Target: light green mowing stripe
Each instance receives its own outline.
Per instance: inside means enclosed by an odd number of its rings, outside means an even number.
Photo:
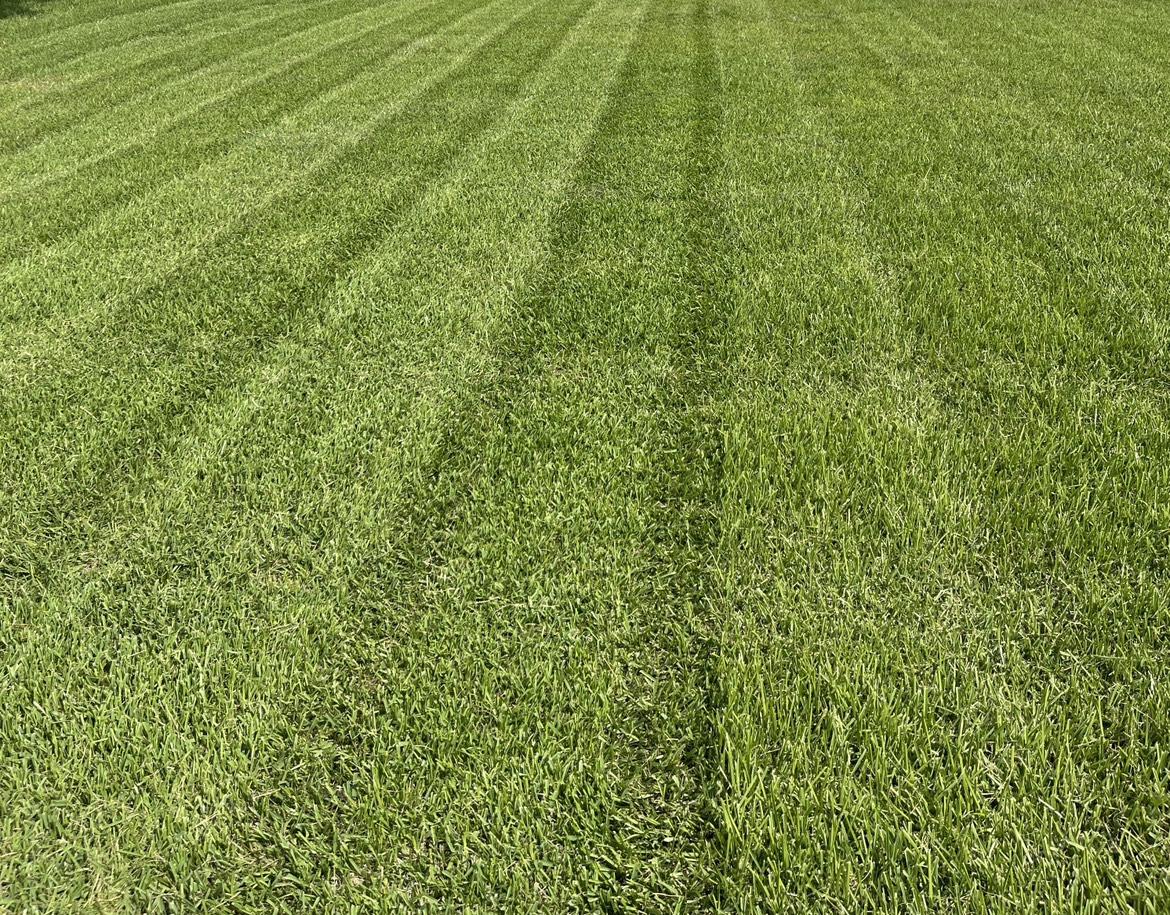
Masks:
[[[338,286],[334,322],[285,345],[284,355],[208,417],[175,465],[162,466],[143,502],[92,556],[100,571],[71,580],[62,597],[41,604],[33,625],[55,629],[43,613],[68,612],[75,622],[56,631],[88,634],[65,643],[33,638],[22,643],[23,664],[56,665],[62,692],[35,700],[70,719],[78,738],[52,751],[66,766],[33,777],[42,790],[75,792],[69,772],[102,771],[112,791],[78,806],[82,830],[66,848],[47,840],[55,820],[13,813],[12,820],[41,855],[37,869],[14,882],[30,894],[102,885],[112,904],[134,907],[151,897],[244,907],[299,906],[344,899],[383,911],[396,911],[417,892],[407,883],[390,883],[396,859],[384,850],[403,786],[365,778],[336,793],[334,775],[372,760],[326,742],[343,721],[353,724],[354,750],[390,692],[349,694],[350,705],[334,719],[334,683],[348,690],[377,642],[368,642],[367,606],[348,586],[371,580],[393,558],[372,538],[349,550],[350,521],[401,505],[403,461],[423,466],[457,399],[497,329],[524,271],[538,257],[552,205],[604,99],[609,77],[624,53],[637,11],[619,3],[582,20],[555,64],[462,167],[456,182],[435,190],[414,212],[403,234],[349,283]],[[316,544],[283,534],[282,507],[297,492],[303,524],[326,526]],[[128,550],[152,552],[169,572],[146,582],[124,564]],[[300,412],[290,404],[313,404],[306,446],[291,453],[281,446]],[[174,565],[177,534],[211,538],[194,565]],[[353,484],[347,493],[302,489],[301,471]],[[256,477],[244,484],[225,452],[254,454]],[[317,787],[290,808],[286,791],[307,779]],[[95,691],[81,685],[97,666],[111,674]],[[377,729],[392,741],[393,717],[382,709]],[[319,360],[338,371],[305,372]],[[351,477],[354,458],[370,471]],[[111,734],[111,743],[95,742],[89,734]],[[34,809],[54,807],[47,795]],[[251,572],[237,578],[237,561]]]
[[[1166,822],[1155,805],[1169,788],[1164,761],[1167,606],[1159,545],[1167,528],[1167,407],[1131,354],[1159,351],[1161,338],[1128,337],[1124,310],[1114,312],[1114,326],[1058,293],[1082,285],[1067,257],[1076,234],[1052,237],[1039,209],[1014,209],[999,183],[1041,167],[1035,152],[957,85],[931,89],[934,80],[976,83],[951,57],[916,59],[906,33],[848,3],[802,19],[788,3],[771,22],[757,9],[760,32],[748,47],[785,46],[796,80],[770,102],[746,88],[777,66],[761,56],[755,67],[727,52],[747,106],[729,117],[730,211],[741,214],[740,325],[746,355],[729,415],[728,501],[723,526],[730,584],[739,604],[721,659],[729,787],[725,801],[729,908],[792,911],[1025,911],[1146,910],[1164,889]],[[1073,217],[1063,225],[1110,245],[1132,245],[1126,226],[1082,228]],[[802,131],[783,130],[774,145],[767,110],[797,109]],[[1043,115],[1025,108],[1010,115],[1035,135]],[[1047,173],[1033,182],[1040,200],[1058,185]]]
[[[68,36],[72,30],[117,22],[124,15],[146,12],[154,16],[180,4],[147,0],[133,5],[115,0],[98,0],[92,3],[79,0],[65,0],[51,5],[20,4],[5,10],[12,13],[0,21],[0,27],[6,40],[17,41],[27,45],[36,45],[38,38],[51,45],[53,36]],[[34,11],[38,15],[28,15]]]
[[[105,259],[110,245],[125,246],[126,236],[100,221],[122,204],[121,217],[141,211],[132,200],[151,206],[160,186],[172,178],[181,190],[186,174],[213,161],[226,168],[235,164],[230,155],[246,158],[257,144],[276,145],[288,135],[268,130],[298,115],[328,116],[329,106],[357,89],[349,83],[361,77],[386,79],[387,68],[415,55],[453,22],[483,6],[473,0],[417,5],[404,20],[388,15],[379,29],[323,56],[311,57],[232,96],[231,100],[196,112],[142,144],[138,144],[107,160],[90,164],[69,177],[0,204],[0,225],[11,229],[0,237],[0,256],[21,254],[35,276],[55,253],[75,268]],[[151,241],[130,245],[132,257],[150,256],[148,245],[170,240],[149,222],[138,231]],[[12,302],[25,320],[37,313],[18,292]],[[69,237],[89,224],[96,229],[78,239]],[[93,259],[82,263],[76,251],[80,247]],[[175,211],[172,201],[161,211],[168,216]],[[39,247],[45,242],[56,242],[52,250]],[[137,279],[150,275],[139,269]]]
[[[178,58],[184,52],[216,38],[249,28],[254,22],[267,20],[290,8],[279,0],[267,0],[250,6],[248,12],[256,15],[241,16],[238,9],[220,10],[209,16],[193,16],[172,28],[138,33],[112,46],[98,45],[76,55],[62,55],[57,48],[48,48],[41,57],[32,56],[16,65],[10,53],[0,88],[0,97],[5,103],[0,108],[5,133],[12,131],[17,114],[41,106],[50,106],[65,111],[75,105],[69,94],[88,88],[92,92],[105,79],[157,63],[160,68],[168,65],[168,54]],[[104,91],[116,98],[121,88],[117,83],[107,83]],[[12,42],[13,50],[21,45]]]
[[[9,155],[44,138],[56,135],[97,112],[108,109],[173,82],[184,80],[223,61],[307,27],[305,11],[300,5],[255,5],[243,16],[238,10],[225,12],[209,23],[194,19],[184,31],[165,32],[161,48],[154,44],[138,47],[127,43],[107,52],[108,62],[95,55],[72,62],[70,67],[53,67],[46,74],[25,70],[11,83],[15,96],[13,105],[0,108],[0,155]],[[326,9],[337,4],[322,4]]]
[[[62,63],[92,52],[95,45],[130,42],[153,30],[167,30],[195,18],[210,19],[223,10],[239,9],[237,0],[184,0],[178,3],[159,3],[148,0],[143,5],[145,9],[130,10],[120,15],[109,4],[84,4],[96,14],[92,19],[70,24],[61,22],[54,14],[63,4],[30,1],[25,5],[36,10],[37,15],[0,19],[0,44],[7,52],[0,64],[0,76],[5,79],[47,59]]]
[[[0,160],[0,201],[79,173],[82,168],[106,160],[153,139],[168,128],[300,64],[345,47],[383,28],[388,12],[382,5],[350,0],[357,8],[335,19],[327,9],[318,22],[312,13],[308,17],[310,24],[270,43],[231,57],[94,116],[57,135],[46,138]],[[391,15],[409,15],[412,7],[400,6],[392,8]]]
[[[307,103],[239,138],[229,152],[167,182],[142,198],[104,212],[84,230],[10,265],[0,276],[2,316],[18,323],[6,336],[13,352],[36,353],[30,341],[46,331],[45,319],[51,316],[69,320],[76,331],[106,324],[175,271],[196,260],[202,249],[229,235],[251,215],[270,209],[282,195],[313,180],[315,172],[350,155],[369,135],[394,118],[404,106],[457,72],[503,28],[495,17],[517,5],[509,0],[494,0],[453,16],[416,36],[385,59],[346,80],[310,94]]]

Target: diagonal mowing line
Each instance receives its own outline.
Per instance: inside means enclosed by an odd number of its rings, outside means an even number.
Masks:
[[[178,270],[197,259],[203,248],[232,231],[252,214],[270,205],[291,189],[345,156],[382,124],[399,114],[406,106],[454,73],[476,54],[530,11],[534,4],[530,3],[507,20],[482,35],[447,64],[411,86],[406,92],[392,99],[371,118],[337,137],[329,146],[305,162],[300,170],[268,185],[264,192],[248,199],[245,204],[232,213],[222,214],[211,230],[187,239],[182,253],[148,278],[152,284],[163,283]],[[438,31],[414,40],[401,51],[400,56],[408,56],[430,43],[436,35],[459,32],[510,0],[491,0],[486,4],[467,12]],[[75,313],[81,326],[90,327],[117,306],[128,302],[141,289],[130,286],[88,302],[88,309]],[[48,307],[29,322],[24,335],[7,339],[19,348],[25,348],[30,341],[16,343],[24,337],[51,334],[49,327],[36,328],[34,324],[58,312],[56,307]],[[314,103],[323,108],[352,87],[353,81],[317,98]],[[37,258],[25,263],[26,271],[34,273],[40,269]],[[0,276],[10,286],[16,285],[11,274],[7,277]],[[65,246],[62,257],[72,257],[70,246]],[[380,71],[364,78],[380,79]],[[27,300],[20,308],[35,305]]]
[[[453,534],[448,521],[460,514],[470,496],[471,486],[445,487],[438,485],[465,451],[462,439],[479,426],[477,418],[484,410],[503,411],[516,400],[516,391],[529,387],[528,375],[536,370],[541,342],[537,337],[545,321],[543,310],[565,266],[564,260],[582,241],[585,227],[576,207],[584,194],[591,160],[599,153],[602,135],[615,115],[638,54],[644,53],[649,2],[642,7],[634,33],[621,64],[606,83],[604,99],[565,177],[550,225],[545,253],[525,282],[502,336],[495,343],[489,380],[469,390],[450,409],[451,415],[418,478],[417,490],[404,494],[401,501],[408,518],[396,538],[396,548],[403,558],[396,579],[412,579],[431,575],[444,552],[443,542]],[[358,599],[380,600],[386,581],[369,582],[368,592],[357,591]],[[475,474],[487,473],[487,468],[479,464]]]
[[[188,29],[179,40],[160,48],[152,48],[144,55],[138,57],[130,56],[130,45],[122,45],[114,56],[116,62],[101,69],[91,69],[88,62],[80,63],[84,68],[79,76],[71,79],[59,71],[52,71],[53,80],[68,80],[68,108],[60,114],[74,122],[99,107],[109,107],[114,100],[120,106],[141,95],[163,88],[207,69],[211,64],[191,65],[166,78],[132,90],[114,99],[99,93],[110,88],[104,82],[116,78],[124,80],[128,74],[138,70],[145,76],[163,59],[171,56],[180,60],[195,49],[259,27],[271,28],[274,23],[301,14],[280,7],[274,3],[261,8],[269,10],[266,14],[241,22],[237,10],[222,14],[211,22],[216,23],[232,20],[230,27],[206,30],[207,23],[201,23]],[[27,120],[43,116],[43,109],[62,106],[62,95],[45,95],[29,92],[21,95],[0,111],[0,121],[27,112]],[[15,135],[17,142],[28,144],[49,134],[60,132],[61,126],[51,126],[30,135],[18,133],[19,123],[8,120],[0,137]],[[81,107],[73,94],[88,88],[100,96]],[[103,47],[84,57],[100,57],[110,52]],[[21,79],[33,78],[34,74],[25,73]],[[341,4],[347,0],[333,0]]]
[[[402,186],[400,194],[391,197],[386,204],[355,229],[351,236],[340,241],[343,256],[326,261],[292,287],[282,289],[272,302],[261,301],[253,306],[263,314],[257,316],[261,325],[273,329],[293,321],[293,315],[302,313],[313,302],[317,300],[338,274],[345,277],[347,265],[376,243],[379,237],[408,210],[415,187],[412,182]],[[224,371],[225,378],[216,381],[214,377],[223,367],[218,363],[204,364],[203,375],[213,375],[196,385],[189,402],[193,405],[205,397],[210,397],[219,383],[227,383],[233,373],[230,369]],[[170,427],[164,422],[148,429],[138,425],[120,439],[109,438],[109,444],[112,449],[121,440],[135,440],[144,433],[150,438]],[[423,188],[439,179],[449,165],[449,160],[441,158],[424,176]],[[479,114],[479,122],[473,121],[469,124],[471,137],[476,131],[491,126],[492,112],[486,109]],[[535,4],[495,31],[493,41],[497,41],[522,17],[534,9]],[[237,365],[247,354],[253,356],[270,345],[261,334],[261,345],[254,347],[243,346],[244,354],[234,361]],[[543,61],[543,53],[526,62],[517,79],[521,80]],[[170,284],[164,283],[156,289],[156,296],[164,304],[175,291]],[[77,455],[77,465],[88,467],[98,458],[94,452]],[[267,276],[258,276],[262,290],[272,288],[264,284]],[[558,40],[554,32],[545,51],[552,50],[551,43]],[[453,149],[438,152],[453,152],[460,148],[452,138]],[[107,455],[110,462],[119,457],[115,451]],[[66,472],[61,479],[71,480],[75,473]],[[197,284],[204,279],[200,273],[191,280]],[[237,329],[242,340],[247,338],[243,336],[244,326]],[[567,33],[573,23],[569,22],[563,25]],[[62,434],[71,434],[66,427],[59,430]],[[282,307],[270,312],[269,305]],[[583,9],[574,14],[577,18],[584,13]],[[519,92],[523,84],[519,83],[515,91]],[[179,378],[181,388],[183,381],[190,379]],[[214,290],[203,297],[216,294]],[[164,313],[167,309],[161,308],[158,313]],[[155,387],[162,382],[156,379]],[[470,56],[463,66],[470,63]]]
[[[221,27],[226,20],[239,20],[240,10],[228,9],[219,12],[210,19],[189,21],[163,31],[155,30],[141,32],[115,46],[103,44],[84,48],[77,54],[68,58],[56,57],[35,58],[14,66],[10,59],[8,68],[0,72],[0,87],[14,79],[42,76],[62,77],[73,74],[77,80],[70,85],[84,85],[103,76],[118,72],[121,67],[132,66],[136,58],[125,59],[127,53],[152,42],[174,41],[167,48],[172,49],[181,47],[209,26],[217,26],[211,35],[220,35],[227,31]],[[283,9],[288,0],[265,0],[248,11],[271,15],[273,10]],[[23,96],[9,103],[12,108],[35,103],[40,99]],[[94,61],[107,63],[107,70],[90,69]],[[108,65],[110,60],[118,62],[112,66]]]
[[[70,85],[84,85],[106,75],[111,75],[143,58],[127,57],[128,52],[137,51],[145,45],[149,51],[179,49],[194,39],[204,36],[219,36],[229,31],[223,24],[230,21],[240,25],[240,10],[230,8],[218,12],[210,18],[181,21],[171,28],[140,31],[115,45],[99,44],[85,47],[78,54],[66,58],[47,56],[42,59],[33,58],[16,65],[10,60],[9,67],[0,72],[0,87],[14,79],[39,76],[74,77],[76,81]],[[289,13],[288,0],[264,0],[250,7],[248,12],[256,14],[255,18],[244,20],[243,25],[284,12]],[[22,97],[12,102],[13,106],[35,103],[39,99]],[[92,69],[94,62],[106,65],[106,69]],[[341,0],[326,0],[326,2],[341,2]]]
[[[4,61],[5,66],[0,69],[0,80],[18,77],[24,68],[30,66],[42,67],[67,66],[94,54],[94,44],[99,46],[98,53],[107,52],[113,47],[128,46],[142,36],[144,28],[153,33],[164,32],[173,26],[183,26],[186,14],[176,9],[176,15],[159,21],[140,25],[126,21],[124,30],[115,30],[113,35],[98,34],[77,36],[79,43],[66,51],[67,46],[59,41],[32,44],[25,54],[18,57],[14,56]],[[12,41],[13,49],[24,48],[27,39]],[[267,3],[283,2],[283,0],[266,0]],[[231,2],[224,2],[223,7],[231,7]]]
[[[57,626],[53,631],[59,632],[63,627],[72,632],[76,632],[76,627],[93,626],[85,632],[87,636],[92,633],[96,639],[116,640],[126,635],[126,631],[114,632],[114,622],[117,618],[117,612],[109,613],[102,615],[94,614],[92,617],[82,609],[71,608],[66,615],[57,617]],[[287,745],[281,745],[278,740],[272,743],[245,748],[245,752],[255,750],[248,755],[253,756],[255,761],[249,764],[252,771],[272,772],[274,768],[279,772],[278,778],[289,770],[280,771],[279,762],[272,759],[272,755],[278,755],[286,749]],[[69,644],[62,653],[54,655],[47,655],[49,665],[61,665],[57,667],[50,666],[49,678],[70,671],[77,659],[76,649],[79,641],[90,645],[95,644],[87,638],[80,639],[72,637]],[[19,626],[11,627],[14,639],[23,639],[29,630],[36,631],[46,631],[52,624],[45,621],[49,613],[39,612],[36,616],[34,624],[27,629]],[[129,618],[130,626],[135,624],[134,614],[141,614],[139,618],[147,617],[151,609],[157,609],[157,604],[154,600],[154,594],[140,597],[140,605],[131,612],[127,613],[125,618]],[[202,618],[196,621],[192,616],[192,627],[184,632],[181,638],[188,639],[192,636],[192,630],[197,630],[205,623],[214,627],[221,621],[208,616],[205,609]],[[585,71],[577,74],[577,78],[587,84],[595,82],[599,84],[593,87],[598,94],[606,92],[606,86],[600,84],[597,71]],[[283,704],[278,704],[279,707],[274,708],[273,713],[281,716],[283,720],[291,720],[291,717],[299,712],[300,708],[291,708]],[[117,591],[107,598],[117,601],[125,601],[133,603],[136,599],[121,591]],[[274,789],[284,786],[287,782],[279,782],[270,780],[259,785],[258,795],[270,786]],[[149,640],[150,636],[146,635],[141,643],[137,643],[136,651],[151,650],[152,644]],[[466,294],[473,295],[482,288],[482,284],[473,281],[465,290]],[[167,626],[175,622],[175,614],[168,613],[166,621],[159,620],[162,626]],[[347,646],[341,645],[331,645],[330,650],[331,654],[339,653],[345,651]],[[229,737],[225,738],[229,747],[240,751],[240,745]],[[181,574],[185,572],[195,572],[189,567],[183,571],[172,566],[170,570],[172,574]],[[198,704],[196,708],[203,709],[208,708],[199,698],[192,696],[192,700]],[[99,602],[103,598],[92,591],[85,595],[87,599],[92,600],[96,597]],[[560,100],[555,98],[545,103],[544,108],[554,107]],[[433,237],[429,231],[424,231],[417,237],[421,240]],[[55,726],[55,722],[48,719],[43,719],[46,729]],[[299,760],[294,760],[292,774],[295,779],[299,770],[294,767]],[[91,694],[87,694],[80,698],[80,702],[84,703],[91,698]],[[325,703],[336,701],[335,696],[323,697]],[[147,747],[151,739],[148,735],[140,745]],[[292,698],[294,702],[300,702],[303,692]],[[238,825],[234,820],[229,827],[234,832]],[[468,178],[469,186],[474,186],[475,178]],[[441,280],[430,280],[439,288]],[[555,196],[556,190],[549,187],[549,193]],[[30,742],[22,742],[20,748],[28,746]],[[539,210],[544,208],[538,203],[534,209]],[[132,659],[122,654],[129,663],[133,663]],[[571,162],[572,154],[563,157]],[[258,593],[253,590],[252,595],[246,595],[245,599]],[[17,748],[13,747],[14,754],[20,752]],[[271,895],[266,900],[271,905]],[[42,661],[41,671],[46,670]],[[109,640],[98,644],[110,644]],[[458,303],[452,303],[453,307],[458,307]],[[609,60],[605,59],[605,64],[609,65]],[[127,786],[127,790],[131,790],[132,786]],[[52,795],[52,790],[45,792]],[[216,740],[214,735],[209,739]],[[156,625],[155,632],[160,628]],[[429,227],[432,231],[435,226]],[[144,594],[139,591],[137,595]],[[345,810],[338,813],[344,814]],[[13,664],[18,662],[14,659]]]
[[[141,145],[175,124],[274,76],[353,43],[389,24],[385,19],[380,18],[372,24],[325,42],[304,53],[282,60],[279,64],[203,97],[193,105],[175,112],[150,124],[147,128],[124,142],[110,144],[100,152],[93,153],[54,169],[47,165],[60,159],[61,137],[47,137],[20,154],[1,160],[0,180],[4,180],[4,173],[19,174],[30,166],[36,167],[39,159],[41,166],[39,173],[22,181],[8,180],[8,186],[0,194],[0,201],[70,177],[85,167],[108,160],[131,148]],[[271,45],[261,47],[213,65],[165,87],[174,90],[207,75],[230,74],[250,60],[267,56],[287,45],[300,43],[319,32],[329,32],[340,23],[380,16],[381,7],[367,7],[298,31]],[[418,8],[403,6],[389,22],[395,22],[413,15]],[[110,109],[114,113],[132,108],[131,102]],[[92,141],[101,142],[100,135]],[[86,121],[81,127],[91,126]]]
[[[157,4],[147,3],[140,9],[109,15],[100,15],[79,22],[58,26],[54,23],[46,23],[44,28],[52,33],[46,36],[35,36],[35,41],[27,40],[26,50],[35,53],[58,49],[69,39],[76,38],[87,43],[100,38],[104,26],[138,25],[124,21],[130,17],[136,16],[145,18],[156,15],[171,13],[181,7],[202,4],[206,0],[171,0]],[[84,48],[74,55],[64,58],[64,63],[86,52]],[[223,6],[231,6],[231,0],[221,0]],[[70,33],[81,30],[82,34],[75,36]]]
[[[104,134],[94,135],[100,127],[86,120],[56,133],[16,153],[0,158],[0,166],[16,174],[40,164],[40,171],[22,182],[12,182],[10,187],[0,192],[0,200],[22,191],[34,190],[49,182],[69,177],[85,166],[108,160],[183,121],[196,113],[347,44],[358,41],[370,33],[412,16],[415,10],[399,7],[396,15],[378,19],[362,28],[362,21],[379,16],[380,7],[359,6],[339,15],[327,16],[295,29],[273,43],[251,48],[150,88],[142,99],[130,98],[102,113],[100,129],[108,131],[119,126],[118,117],[129,118],[140,108],[175,95],[186,86],[204,80],[228,82],[225,88],[202,96],[193,106],[171,110],[164,119],[142,125],[140,116],[135,126],[141,130],[117,144],[109,144]],[[318,31],[328,35],[343,23],[357,30],[344,32],[325,44],[314,46],[307,52],[280,60],[278,64],[250,74],[243,81],[229,82],[240,66],[262,61],[274,52],[307,44]],[[67,145],[71,143],[85,149],[87,144],[106,143],[104,148],[87,156],[77,156]],[[67,160],[55,171],[50,167],[63,159]]]
[[[358,623],[362,630],[361,635],[356,636],[352,639],[346,639],[347,643],[360,642],[364,644],[381,633],[379,626],[380,617],[376,614],[370,613],[361,614]],[[326,706],[332,707],[345,701],[335,693],[320,698]],[[599,88],[599,93],[608,98],[612,92],[612,84],[608,79],[606,85]],[[358,560],[355,567],[360,568],[372,557],[368,552],[361,557],[354,557]],[[322,738],[331,739],[334,735],[328,725],[323,724]],[[371,537],[368,542],[363,545],[367,550],[383,536],[380,531],[378,537]],[[215,464],[215,449],[209,445],[208,450],[211,463]],[[550,189],[553,198],[563,192],[563,188]],[[428,500],[429,494],[424,491],[419,493],[424,501]],[[402,494],[395,489],[392,499],[397,502],[397,497]],[[348,652],[351,647],[347,646],[339,646],[339,650],[344,649]],[[567,174],[572,174],[573,166],[565,169]],[[362,599],[355,594],[355,602],[359,604]],[[572,162],[579,161],[576,155],[571,157]],[[586,142],[592,134],[592,133],[587,135]],[[627,53],[630,45],[626,44]],[[409,507],[409,499],[407,499],[407,507]],[[375,587],[370,591],[377,591]],[[335,735],[340,739],[342,735]],[[351,741],[354,736],[350,734]],[[619,63],[619,67],[625,65]],[[343,668],[348,671],[349,667]],[[338,522],[335,517],[334,522]]]
[[[229,157],[235,152],[235,133],[227,131],[222,141],[205,150],[204,145],[192,144],[189,152],[183,138],[185,133],[200,137],[200,119],[218,120],[209,113],[187,120],[182,129],[174,127],[150,146],[139,147],[112,160],[120,166],[116,179],[108,168],[94,177],[108,176],[104,182],[95,181],[90,193],[79,193],[71,187],[58,188],[55,194],[26,195],[0,209],[0,223],[26,227],[0,239],[0,260],[23,250],[23,262],[34,270],[88,228],[101,222],[119,204],[142,199],[165,182]],[[469,4],[467,0],[447,0],[432,5],[430,13],[411,23],[409,30],[397,24],[393,42],[385,47],[367,45],[338,61],[336,66],[312,71],[309,79],[298,80],[295,68],[269,82],[260,104],[246,98],[238,100],[257,121],[291,116],[314,106],[318,99],[357,78],[375,61],[380,63],[421,35],[435,33],[436,24]],[[141,173],[122,159],[142,165]],[[324,73],[324,86],[314,83]],[[291,80],[292,88],[284,92],[283,85]]]
[[[161,455],[146,465],[146,480],[133,477],[124,484],[146,495],[164,481],[172,489],[176,479],[169,468],[182,448],[196,443],[215,454],[224,431],[206,441],[211,420],[223,412],[224,392],[252,390],[260,378],[265,379],[259,400],[269,403],[280,394],[272,383],[274,372],[306,340],[322,336],[318,323],[322,315],[313,305],[341,297],[354,276],[364,274],[363,263],[383,273],[390,269],[383,264],[388,230],[428,211],[430,202],[448,186],[467,181],[465,173],[476,157],[518,128],[545,86],[555,78],[559,62],[571,56],[598,17],[601,0],[593,0],[580,8],[543,50],[517,74],[509,109],[500,116],[478,118],[469,135],[451,139],[453,158],[445,159],[418,185],[420,192],[389,202],[374,221],[362,227],[342,262],[325,264],[285,299],[294,303],[280,321],[289,327],[278,336],[246,349],[221,376],[196,384],[193,396],[183,398],[183,408],[156,423],[157,416],[122,439]],[[57,494],[63,509],[68,504],[72,515],[87,502],[100,506],[100,493],[87,489]],[[330,325],[347,325],[354,315],[337,311],[329,316]],[[317,426],[300,427],[307,440],[322,430]],[[351,309],[361,306],[365,298],[348,298]],[[89,527],[104,527],[104,521],[93,520]],[[62,538],[54,538],[53,550],[62,546]],[[45,568],[56,566],[56,560],[45,559]],[[389,250],[401,252],[401,244]],[[534,73],[539,78],[527,82]]]

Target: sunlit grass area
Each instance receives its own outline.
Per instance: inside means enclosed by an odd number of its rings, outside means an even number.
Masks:
[[[0,912],[308,912],[1141,913],[1170,910],[1170,6],[1154,0],[256,0],[0,0]]]

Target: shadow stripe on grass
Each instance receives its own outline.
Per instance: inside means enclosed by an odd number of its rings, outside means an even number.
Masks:
[[[725,701],[717,670],[726,600],[718,563],[724,495],[724,439],[722,402],[727,393],[731,368],[728,300],[723,253],[727,235],[719,192],[721,160],[722,85],[714,45],[711,0],[693,0],[691,5],[689,137],[684,176],[687,259],[683,280],[685,292],[675,323],[672,358],[675,368],[661,405],[665,459],[655,532],[656,562],[672,570],[660,599],[678,628],[671,641],[669,666],[688,687],[683,693],[691,698],[672,737],[686,741],[683,757],[694,795],[688,800],[696,812],[690,834],[677,838],[697,849],[687,902],[700,908],[721,908],[720,885],[714,875],[722,860],[717,798],[724,792],[720,740],[716,722]]]

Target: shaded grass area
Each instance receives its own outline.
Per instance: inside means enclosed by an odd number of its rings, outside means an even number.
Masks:
[[[34,14],[38,9],[40,5],[36,0],[0,0],[0,18],[16,16],[26,16]]]
[[[1162,4],[779,0],[455,0],[244,5],[218,0],[99,0],[0,23],[0,729],[0,909],[19,911],[1158,912],[1170,904],[1170,588],[1170,232],[1163,81],[1170,20]]]

